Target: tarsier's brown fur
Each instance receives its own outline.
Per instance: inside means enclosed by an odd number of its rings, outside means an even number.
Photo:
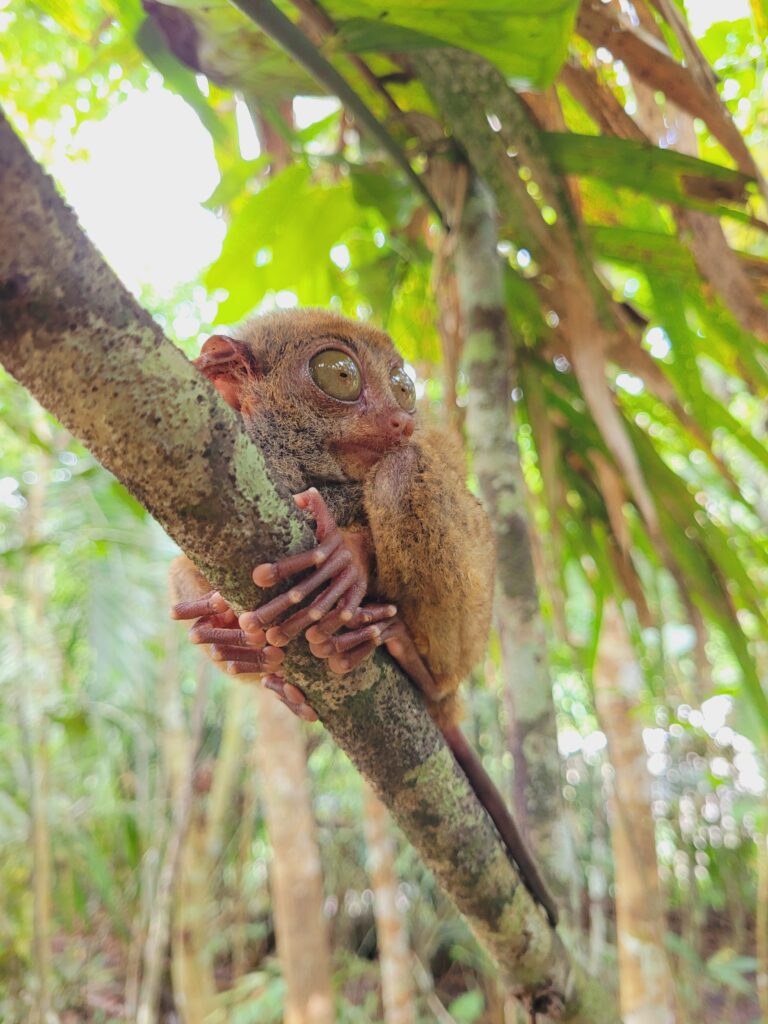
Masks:
[[[425,696],[428,709],[440,728],[454,737],[461,707],[456,693],[460,683],[484,654],[491,616],[495,551],[489,522],[477,499],[467,490],[462,446],[447,431],[417,428],[407,440],[384,445],[379,436],[392,399],[389,378],[392,365],[402,363],[389,336],[375,327],[320,310],[292,310],[269,314],[247,322],[231,335],[247,347],[248,359],[214,384],[243,415],[246,429],[260,447],[277,482],[293,493],[316,486],[343,532],[354,532],[370,563],[367,600],[394,603],[434,681],[434,690]],[[355,353],[367,386],[355,411],[325,397],[307,378],[306,363],[318,346],[332,349],[339,341]],[[171,572],[175,600],[187,600],[211,589],[187,559],[179,559]],[[511,851],[522,868],[519,852]]]

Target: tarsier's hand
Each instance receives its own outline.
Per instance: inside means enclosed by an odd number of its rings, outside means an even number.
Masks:
[[[247,636],[239,626],[236,615],[224,598],[215,590],[196,599],[177,603],[171,610],[171,617],[179,620],[198,619],[187,635],[192,643],[210,645],[210,656],[214,661],[227,663],[221,667],[231,674],[257,674],[274,672],[284,660],[284,652],[278,648],[268,645],[263,630],[260,636],[252,632]]]
[[[316,721],[318,716],[306,702],[300,690],[288,683],[276,671],[284,660],[284,652],[279,648],[267,645],[265,634],[252,631],[247,636],[238,624],[236,615],[224,598],[215,590],[195,600],[178,603],[171,610],[172,617],[181,620],[194,618],[198,620],[188,634],[191,642],[197,644],[210,644],[210,655],[214,661],[227,663],[221,666],[232,675],[256,675],[295,714],[307,721]]]
[[[239,624],[245,635],[258,642],[261,637],[274,647],[283,647],[304,630],[313,654],[327,660],[332,671],[339,673],[350,671],[383,642],[388,623],[397,613],[393,604],[360,605],[367,592],[371,556],[364,531],[339,529],[318,489],[312,488],[294,496],[295,503],[315,520],[317,547],[272,563],[265,563],[254,568],[253,579],[257,585],[267,587],[303,571],[312,570],[287,591],[261,607],[240,616]],[[296,612],[291,611],[324,585],[328,584],[310,603]]]

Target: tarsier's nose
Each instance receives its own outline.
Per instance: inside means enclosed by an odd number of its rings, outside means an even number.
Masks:
[[[412,415],[403,411],[398,411],[391,414],[389,425],[394,438],[404,440],[408,438],[413,434],[414,428],[414,420]]]

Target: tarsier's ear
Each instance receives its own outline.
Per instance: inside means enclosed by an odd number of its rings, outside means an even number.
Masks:
[[[192,362],[203,373],[230,406],[236,410],[241,411],[245,388],[249,378],[256,377],[256,369],[252,355],[247,345],[241,342],[222,335],[213,335],[204,343],[199,357]]]

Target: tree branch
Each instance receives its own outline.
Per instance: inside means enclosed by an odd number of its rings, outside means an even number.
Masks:
[[[77,225],[76,220],[0,114],[0,362],[79,438],[145,505],[226,597],[241,608],[263,599],[250,580],[250,566],[311,544],[311,534],[268,476],[261,453],[246,436],[237,418],[122,286]],[[412,687],[386,656],[379,655],[349,677],[334,677],[300,645],[293,645],[285,664],[289,677],[304,689],[331,734],[369,781],[499,966],[508,986],[541,1012],[550,1011],[569,1021],[601,1024],[616,1020],[600,988],[588,981],[525,888],[498,837]]]

